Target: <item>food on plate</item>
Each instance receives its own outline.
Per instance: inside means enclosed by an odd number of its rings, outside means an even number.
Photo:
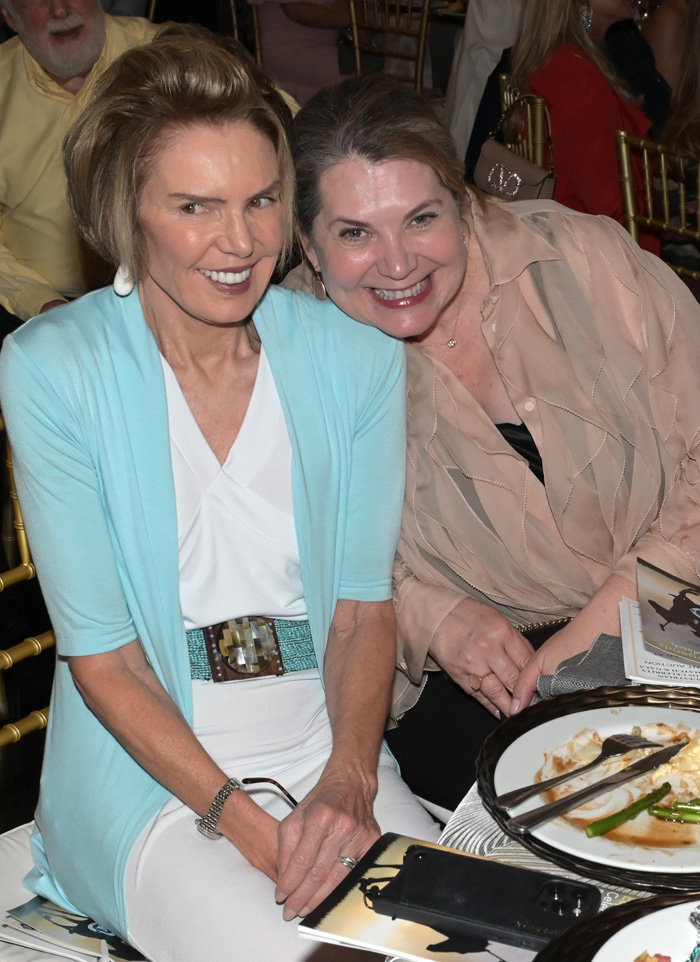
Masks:
[[[589,801],[563,816],[568,822],[584,830],[592,823],[616,815],[645,796],[658,790],[664,782],[668,782],[671,790],[663,796],[664,806],[671,808],[677,803],[688,803],[700,796],[700,732],[682,723],[675,725],[655,722],[634,727],[630,732],[666,747],[688,738],[688,743],[669,761],[658,768]],[[635,819],[626,821],[604,834],[606,839],[644,845],[668,848],[683,847],[700,843],[700,824],[676,820],[656,818],[643,811]],[[565,772],[571,772],[598,758],[605,735],[592,728],[586,728],[545,754],[544,763],[535,776],[535,781],[543,781]],[[602,779],[657,750],[653,748],[644,748],[606,759],[593,770],[543,793],[547,801],[554,801],[577,789]]]
[[[657,954],[652,956],[645,951],[635,959],[634,962],[671,962],[671,957],[666,955]]]
[[[676,802],[670,807],[664,807],[653,803],[648,809],[649,814],[655,817],[673,821],[696,823],[700,823],[700,799],[695,799],[689,802]]]
[[[610,833],[625,822],[635,819],[644,811],[648,811],[666,796],[671,790],[670,782],[664,782],[659,788],[637,800],[618,812],[593,822],[586,827],[586,835],[591,838]],[[700,810],[698,814],[700,822]]]

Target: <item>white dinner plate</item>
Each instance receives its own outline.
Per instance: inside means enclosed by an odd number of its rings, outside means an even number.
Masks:
[[[673,962],[686,962],[696,944],[698,933],[689,920],[690,911],[698,904],[696,900],[656,911],[629,924],[612,936],[596,953],[591,962],[632,962],[645,951],[652,955],[657,953],[669,956]]]
[[[691,729],[700,731],[700,713],[669,707],[635,705],[590,709],[551,719],[525,732],[507,747],[496,763],[494,774],[494,788],[497,795],[531,783],[544,761],[546,753],[563,744],[585,728],[592,728],[598,731],[602,739],[615,733],[630,732],[635,725],[658,722],[673,726],[683,723]],[[594,863],[642,872],[684,873],[700,871],[700,845],[670,848],[626,844],[603,837],[589,839],[583,830],[559,818],[540,826],[530,834],[558,850]],[[512,810],[512,814],[520,814],[542,804],[542,798],[536,797]],[[572,790],[578,786],[572,781]]]

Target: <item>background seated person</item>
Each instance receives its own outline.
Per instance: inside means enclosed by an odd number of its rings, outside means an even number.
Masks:
[[[460,156],[465,156],[482,98],[488,81],[501,59],[504,50],[511,48],[517,35],[521,12],[522,0],[468,0],[464,27],[456,46],[449,79],[445,105],[446,121]],[[496,104],[495,117],[489,112],[488,127],[481,141],[493,130],[500,115],[500,109]]]
[[[694,213],[697,209],[697,165],[700,159],[700,0],[690,0],[686,5],[685,28],[683,39],[678,37],[681,52],[677,60],[679,71],[668,120],[660,136],[661,141],[673,150],[693,158],[686,165],[684,182],[688,211]],[[700,270],[700,250],[696,242],[669,234],[662,239],[664,261],[692,270]],[[672,220],[680,224],[680,217],[677,194],[680,184],[680,172],[672,168],[669,183]],[[684,280],[700,301],[700,282],[685,275]]]
[[[678,37],[680,54],[677,58],[678,75],[671,106],[671,112],[666,125],[661,135],[661,140],[675,150],[700,158],[700,0],[690,0],[682,5],[687,9],[683,35]]]
[[[511,79],[520,90],[542,96],[549,110],[556,177],[554,199],[568,207],[587,213],[608,215],[623,223],[623,207],[617,155],[616,130],[624,129],[637,138],[649,135],[650,122],[604,54],[603,45],[608,30],[614,24],[630,18],[632,7],[630,0],[525,0],[520,32],[512,54]],[[659,243],[642,235],[643,245],[657,252]]]
[[[0,336],[26,319],[105,283],[110,277],[105,264],[80,240],[67,203],[61,148],[64,135],[89,98],[96,79],[119,53],[150,38],[156,30],[148,21],[136,18],[106,16],[98,0],[0,0],[0,11],[17,36],[0,46]]]
[[[393,713],[399,728],[387,734],[404,776],[416,793],[451,809],[474,779],[473,763],[489,724],[530,704],[539,674],[552,674],[561,661],[590,647],[599,633],[620,634],[619,598],[636,596],[636,561],[639,556],[694,583],[700,576],[700,382],[700,309],[680,279],[609,218],[591,217],[547,201],[508,204],[482,197],[464,187],[462,166],[442,121],[419,97],[380,78],[367,77],[320,92],[294,118],[294,140],[299,228],[318,294],[326,292],[347,315],[406,341],[408,370],[408,458],[403,520],[394,577],[400,654]],[[567,617],[572,618],[535,653],[516,627]]]
[[[696,0],[667,0],[650,13],[643,25],[644,35],[654,54],[656,66],[675,94],[679,85],[682,73],[688,63],[682,53],[688,36],[688,23],[690,8],[697,5]],[[695,47],[693,59],[698,60],[698,51]]]
[[[278,85],[303,105],[317,90],[325,86],[337,83],[341,80],[338,58],[340,31],[349,27],[349,10],[347,0],[247,0],[258,7],[258,12],[264,67]]]

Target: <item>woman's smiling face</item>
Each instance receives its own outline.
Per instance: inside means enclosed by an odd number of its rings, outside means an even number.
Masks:
[[[347,314],[396,338],[417,337],[431,328],[441,311],[454,299],[460,288],[466,268],[466,252],[458,203],[430,166],[413,160],[389,160],[377,164],[356,156],[327,169],[319,179],[320,210],[313,224],[312,236],[303,243],[311,264],[321,272],[330,297]]]
[[[168,317],[218,324],[237,322],[247,319],[266,290],[284,240],[284,215],[281,201],[280,174],[274,146],[264,135],[247,122],[221,126],[202,124],[176,131],[158,155],[143,190],[139,210],[139,223],[146,242],[147,270],[140,284],[153,308]]]

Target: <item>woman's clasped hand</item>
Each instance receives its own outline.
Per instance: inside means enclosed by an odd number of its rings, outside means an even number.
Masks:
[[[520,673],[533,655],[533,648],[505,617],[492,607],[470,598],[463,598],[437,627],[430,648],[430,653],[439,666],[456,682],[494,715],[510,715],[513,711],[512,694]]]
[[[362,773],[347,769],[333,773],[325,773],[306,798],[299,812],[287,817],[280,825],[278,862],[279,872],[276,893],[277,900],[284,903],[284,917],[289,920],[309,913],[347,874],[347,865],[338,861],[339,853],[344,857],[357,860],[381,834],[373,812],[373,802],[376,786],[368,784],[357,789]]]

